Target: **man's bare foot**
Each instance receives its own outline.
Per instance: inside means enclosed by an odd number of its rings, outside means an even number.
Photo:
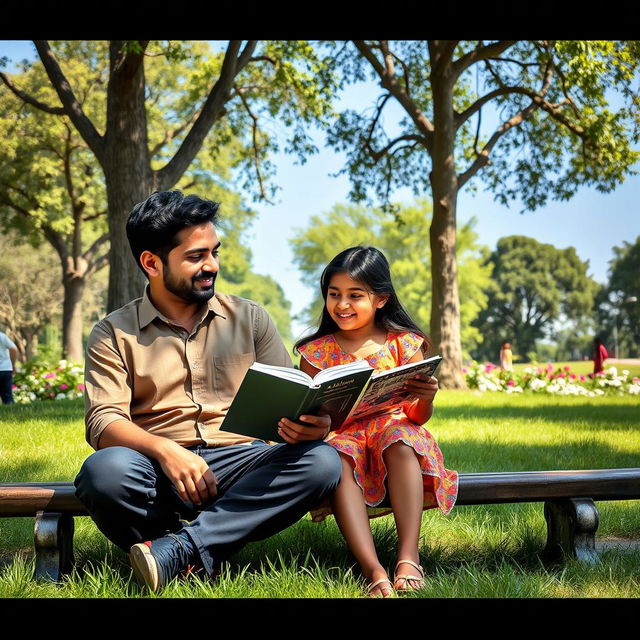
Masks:
[[[378,569],[373,570],[367,580],[369,584],[368,589],[368,596],[375,598],[383,598],[392,597],[394,594],[393,586],[385,570],[381,567]]]
[[[398,560],[395,568],[394,587],[397,591],[411,591],[423,589],[425,587],[424,570],[418,563],[408,559]],[[400,569],[404,570],[401,573]]]

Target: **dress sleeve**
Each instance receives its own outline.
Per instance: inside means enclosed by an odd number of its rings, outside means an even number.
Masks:
[[[398,358],[398,366],[406,364],[418,351],[422,346],[424,341],[422,337],[412,332],[406,332],[408,333],[399,334],[396,339]]]
[[[326,336],[300,346],[298,350],[301,356],[310,364],[314,367],[321,370],[340,363],[338,360],[337,353],[331,349],[328,338],[331,336]]]

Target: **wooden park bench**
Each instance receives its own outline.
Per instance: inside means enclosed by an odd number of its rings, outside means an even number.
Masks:
[[[544,502],[544,513],[547,524],[547,541],[542,556],[551,561],[572,557],[583,563],[592,564],[596,563],[595,536],[599,522],[598,511],[593,501],[640,499],[640,468],[593,470],[504,472],[460,474],[457,506],[525,502]],[[73,484],[65,482],[0,484],[0,517],[35,516],[35,548],[36,562],[35,577],[58,581],[62,574],[70,572],[73,565],[73,516],[89,515],[76,497]]]

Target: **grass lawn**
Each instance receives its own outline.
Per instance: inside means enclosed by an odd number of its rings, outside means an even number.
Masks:
[[[436,414],[428,425],[443,450],[447,466],[462,472],[635,467],[640,459],[639,401],[632,397],[580,398],[451,391],[438,394]],[[640,597],[640,553],[605,551],[598,566],[589,569],[572,562],[565,566],[544,566],[539,557],[546,535],[542,503],[456,507],[447,518],[434,510],[424,513],[421,560],[429,579],[426,589],[403,597]],[[306,519],[267,541],[251,544],[234,557],[215,584],[195,578],[173,581],[159,597],[362,597],[364,586],[332,517],[319,525]],[[33,518],[0,518],[0,597],[143,597],[149,595],[133,582],[126,556],[103,538],[88,517],[76,518],[75,550],[77,571],[60,585],[33,582]],[[82,401],[62,401],[0,408],[0,481],[72,480],[82,461],[91,451],[83,438]],[[600,502],[600,538],[639,538],[640,529],[640,501]],[[393,569],[395,534],[391,516],[373,521],[374,536],[383,564]]]

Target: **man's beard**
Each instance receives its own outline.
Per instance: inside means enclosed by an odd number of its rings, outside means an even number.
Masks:
[[[166,267],[163,273],[163,281],[166,289],[178,297],[189,303],[203,304],[213,297],[215,290],[215,281],[218,273],[208,272],[200,272],[193,277],[190,283],[186,281],[173,279],[170,271]],[[197,288],[196,279],[211,278],[212,282],[211,286],[206,288]]]

